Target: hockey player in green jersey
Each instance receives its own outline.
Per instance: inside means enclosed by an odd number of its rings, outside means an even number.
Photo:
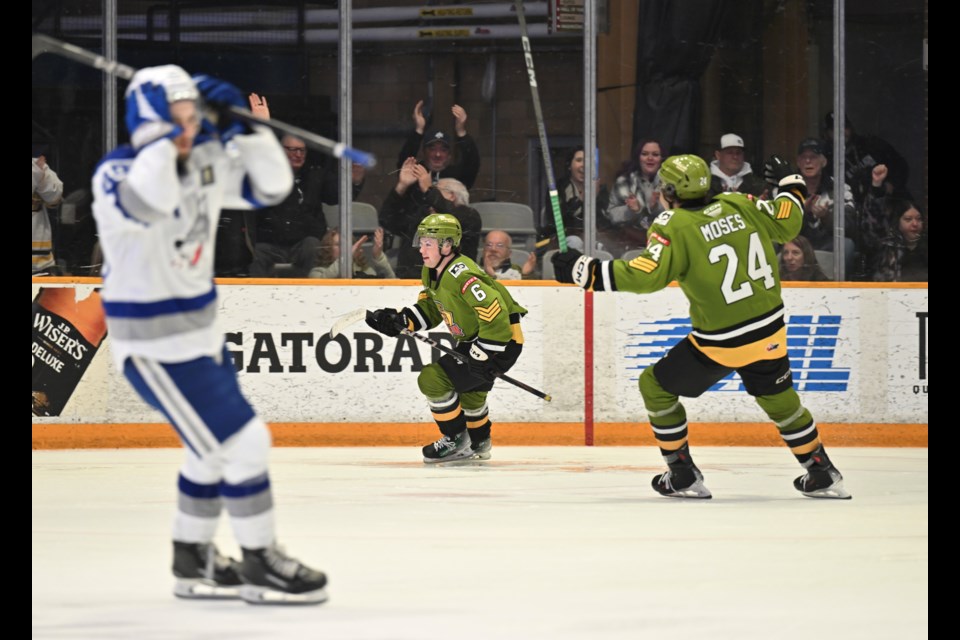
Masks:
[[[774,155],[765,165],[765,178],[780,190],[772,202],[737,193],[723,193],[707,199],[711,173],[701,157],[680,154],[666,159],[659,170],[665,209],[649,228],[647,248],[633,260],[600,261],[571,250],[553,255],[556,279],[595,291],[656,292],[676,280],[689,302],[693,330],[654,365],[641,372],[639,387],[653,432],[669,470],[654,477],[651,486],[663,496],[689,498],[712,498],[689,451],[687,417],[679,397],[697,397],[734,370],[739,374],[745,388],[779,429],[781,436],[806,472],[794,481],[795,488],[806,496],[822,498],[850,498],[841,476],[824,451],[815,422],[795,391],[788,356],[784,309],[774,243],[784,243],[799,234],[806,191],[804,180],[784,161]]]
[[[491,427],[486,399],[496,377],[512,367],[522,351],[523,339],[519,321],[528,311],[516,303],[505,287],[490,276],[469,257],[459,254],[462,232],[459,220],[450,214],[434,213],[421,220],[413,240],[424,262],[422,270],[422,290],[415,305],[398,310],[387,308],[368,313],[366,324],[385,335],[397,337],[404,328],[413,331],[430,329],[443,322],[457,343],[455,351],[468,356],[466,365],[447,353],[435,363],[425,366],[418,377],[419,388],[425,396],[442,436],[438,441],[423,447],[423,462],[434,463],[465,459],[490,459]]]

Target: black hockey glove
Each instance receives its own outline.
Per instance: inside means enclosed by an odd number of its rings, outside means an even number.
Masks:
[[[374,311],[367,311],[365,322],[368,326],[377,331],[391,337],[395,337],[399,336],[402,330],[408,328],[408,324],[406,318],[402,312],[394,309],[385,308]]]
[[[589,257],[574,249],[569,249],[565,252],[554,253],[551,258],[555,273],[555,279],[560,282],[576,284],[588,290],[594,283],[596,276],[596,271],[599,267],[600,261]]]
[[[487,382],[493,382],[502,372],[493,355],[489,353],[475,342],[470,349],[467,363],[473,376],[481,379]]]
[[[773,187],[778,187],[780,180],[789,175],[795,173],[794,168],[785,160],[774,153],[764,164],[764,169],[763,173],[765,181]]]
[[[787,161],[776,155],[772,155],[764,164],[764,177],[768,184],[778,188],[780,192],[794,192],[802,199],[806,199],[808,193],[805,182],[802,176],[796,173],[794,169]]]

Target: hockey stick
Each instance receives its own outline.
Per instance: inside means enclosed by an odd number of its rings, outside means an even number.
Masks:
[[[441,344],[437,341],[429,337],[407,329],[402,329],[401,333],[408,336],[425,343],[442,352],[453,357],[465,365],[469,360],[469,356],[456,351]],[[496,376],[500,379],[543,399],[548,402],[552,401],[552,396],[536,389],[505,374],[501,373]]]
[[[366,318],[367,310],[363,308],[359,308],[340,317],[331,327],[329,331],[329,337],[334,338],[345,330],[349,326]]]
[[[300,128],[275,119],[264,119],[241,107],[231,105],[228,110],[233,115],[246,121],[262,124],[282,133],[292,135],[302,139],[308,145],[328,155],[338,158],[346,158],[365,167],[372,167],[376,165],[376,158],[370,153],[356,149]],[[125,80],[130,80],[136,71],[134,68],[79,47],[41,34],[32,34],[32,54],[34,58],[43,53],[52,53],[84,64]]]
[[[372,312],[359,308],[342,316],[330,327],[329,336],[333,338],[340,334],[349,326],[368,316]],[[445,346],[428,336],[423,335],[407,329],[402,329],[401,333],[423,342],[444,353],[450,355],[466,365],[469,357]],[[499,378],[547,401],[551,401],[553,397],[504,374],[499,374]]]
[[[566,237],[559,202],[559,197],[548,144],[538,89],[532,54],[525,17],[522,0],[514,0],[521,32],[521,39],[534,108],[539,137],[548,183],[549,197],[555,224],[560,252],[567,252],[567,247]]]

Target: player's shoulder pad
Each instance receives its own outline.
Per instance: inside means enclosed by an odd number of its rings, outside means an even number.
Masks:
[[[655,218],[652,224],[662,226],[666,226],[674,215],[675,211],[671,209],[662,212]]]
[[[118,147],[101,158],[94,170],[93,177],[94,182],[109,190],[111,186],[123,180],[130,169],[137,153],[129,143]]]
[[[474,261],[464,256],[459,256],[450,262],[444,270],[456,279],[462,278],[465,274],[472,273],[474,274],[482,270],[480,268]]]
[[[129,144],[125,144],[119,146],[104,156],[100,160],[95,168],[95,173],[103,164],[112,163],[120,163],[132,160],[137,155],[137,151]]]

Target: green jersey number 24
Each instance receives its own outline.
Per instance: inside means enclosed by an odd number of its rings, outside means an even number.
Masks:
[[[734,248],[727,244],[721,244],[712,248],[709,253],[710,264],[718,264],[725,256],[727,260],[725,273],[721,285],[721,291],[727,304],[732,304],[753,295],[753,290],[748,282],[742,282],[737,288],[734,281],[739,265],[739,258]],[[762,280],[765,289],[772,289],[775,285],[772,267],[767,261],[759,235],[755,232],[750,234],[747,261],[747,274],[752,281]]]

